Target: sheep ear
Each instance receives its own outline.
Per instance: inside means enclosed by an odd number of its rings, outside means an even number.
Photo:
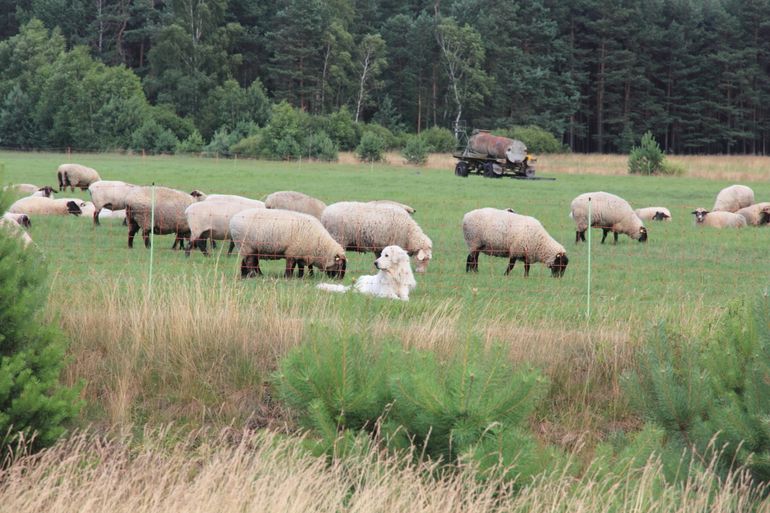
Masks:
[[[424,250],[420,249],[417,254],[416,257],[418,261],[421,261],[425,259],[426,258],[426,254]]]

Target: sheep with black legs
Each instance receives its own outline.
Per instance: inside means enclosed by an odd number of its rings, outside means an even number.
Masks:
[[[101,180],[99,174],[95,169],[78,164],[61,164],[57,170],[57,175],[59,186],[59,192],[63,191],[68,185],[73,192],[76,186],[84,191],[93,183]]]
[[[93,221],[94,225],[99,225],[100,214],[104,208],[113,211],[125,210],[126,206],[126,199],[128,194],[137,186],[121,181],[100,180],[89,185],[88,190],[95,208],[93,215]]]
[[[740,214],[723,211],[709,211],[702,208],[697,208],[691,213],[695,215],[695,225],[701,227],[706,226],[716,228],[741,228],[747,226],[746,218]]]
[[[323,212],[327,205],[323,201],[300,192],[292,191],[279,191],[268,195],[265,199],[265,207],[268,209],[281,209],[294,211],[304,213],[320,219]]]
[[[232,254],[235,244],[232,239],[229,227],[232,217],[238,213],[255,207],[238,200],[220,200],[212,199],[210,195],[205,201],[194,203],[186,208],[185,213],[190,230],[190,243],[186,249],[186,256],[190,255],[191,250],[195,247],[199,248],[204,255],[208,256],[206,245],[210,239],[214,248],[214,240],[230,241],[228,255]],[[265,208],[261,206],[255,208]]]
[[[74,198],[66,198],[54,199],[45,197],[29,196],[20,199],[15,202],[9,207],[8,212],[19,214],[25,214],[31,218],[35,216],[64,215],[81,215],[83,211],[88,209],[89,202]]]
[[[635,210],[635,212],[639,218],[643,221],[671,221],[672,217],[670,212],[667,208],[663,207],[646,207],[644,208],[640,208]]]
[[[470,252],[466,260],[466,272],[478,272],[478,258],[480,253],[507,258],[509,262],[504,274],[508,275],[515,265],[516,260],[524,261],[524,276],[527,277],[532,263],[540,262],[546,265],[554,277],[562,277],[569,261],[564,247],[554,239],[550,235],[538,220],[532,217],[517,214],[510,211],[491,208],[481,208],[466,213],[463,219],[463,236]]]
[[[165,187],[158,186],[154,188],[154,216],[152,207],[153,203],[153,188],[148,186],[136,186],[126,195],[126,218],[129,229],[128,234],[128,247],[132,248],[135,235],[141,228],[145,246],[149,248],[150,244],[149,235],[151,230],[157,235],[175,234],[175,241],[171,249],[182,249],[184,245],[184,239],[190,237],[190,229],[185,214],[185,209],[196,201],[196,197],[185,192]],[[150,221],[154,219],[154,224]]]
[[[636,214],[627,201],[613,194],[599,191],[580,195],[572,201],[570,216],[576,224],[576,242],[585,241],[585,231],[590,227],[597,227],[602,228],[603,232],[601,243],[604,243],[608,233],[612,231],[616,243],[620,232],[640,242],[647,242],[647,230],[642,221]],[[589,205],[589,197],[591,204],[591,220],[588,219]]]
[[[303,277],[305,265],[318,267],[326,272],[329,276],[342,279],[345,273],[346,261],[344,250],[331,236],[316,217],[294,211],[265,209],[256,208],[242,211],[234,215],[230,222],[230,235],[240,245],[241,267],[241,277],[250,277],[262,274],[259,264],[259,259],[286,259],[285,276],[292,277],[295,266],[299,265],[299,276]]]

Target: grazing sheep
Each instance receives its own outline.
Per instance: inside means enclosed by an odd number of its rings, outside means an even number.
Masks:
[[[98,215],[100,221],[112,219],[118,219],[122,221],[125,226],[127,224],[126,219],[126,209],[115,210],[111,210],[107,208],[103,208]]]
[[[576,222],[576,242],[585,241],[585,231],[590,227],[602,227],[603,233],[601,243],[605,242],[607,234],[611,231],[614,236],[614,242],[617,243],[619,233],[623,233],[640,242],[645,242],[647,238],[647,230],[644,226],[642,221],[636,214],[627,201],[615,195],[601,191],[582,194],[574,199],[571,204],[571,210],[570,217]],[[589,224],[588,215],[588,202],[591,198],[591,219]]]
[[[26,214],[22,214],[7,212],[3,214],[2,218],[15,223],[26,228],[31,228],[31,222],[29,218]]]
[[[708,211],[702,208],[697,208],[691,213],[695,215],[696,226],[707,226],[717,228],[741,228],[747,226],[746,218],[736,213],[721,211]]]
[[[150,246],[149,234],[151,229],[155,234],[176,234],[175,241],[171,248],[175,250],[179,244],[181,249],[184,245],[184,239],[189,237],[190,230],[185,214],[185,209],[196,201],[195,197],[182,191],[160,186],[155,187],[155,202],[154,225],[151,227],[152,211],[152,187],[144,186],[136,186],[128,194],[126,198],[126,216],[129,229],[128,236],[128,247],[132,248],[135,234],[142,228],[142,235],[146,248]]]
[[[735,213],[743,216],[746,220],[748,225],[757,226],[768,224],[770,221],[770,202],[760,202],[747,207],[742,208]]]
[[[230,241],[228,255],[232,254],[235,244],[231,237],[229,227],[230,221],[235,214],[256,207],[245,205],[241,201],[221,200],[211,200],[212,195],[204,201],[194,203],[186,208],[185,213],[190,230],[190,243],[185,251],[188,257],[193,247],[198,247],[204,255],[208,256],[206,241],[210,239],[213,247],[214,240]]]
[[[389,205],[398,207],[403,209],[412,216],[417,210],[408,205],[398,202],[390,200],[374,200],[367,202],[370,204]]]
[[[262,274],[259,265],[259,259],[286,259],[285,276],[292,277],[295,265],[299,265],[299,277],[303,276],[305,265],[320,267],[330,276],[341,279],[345,276],[346,258],[342,246],[335,241],[316,218],[306,214],[285,210],[272,210],[256,208],[242,211],[234,215],[230,222],[230,231],[232,238],[240,243],[241,269],[241,277],[249,277]]]
[[[509,262],[504,274],[508,275],[513,268],[517,259],[524,261],[524,277],[528,276],[531,262],[543,262],[551,271],[553,277],[562,277],[568,264],[568,259],[565,248],[551,237],[539,221],[533,217],[516,214],[509,211],[492,208],[481,208],[466,213],[463,219],[463,230],[464,238],[470,252],[466,261],[466,272],[477,272],[479,253],[508,258]]]
[[[670,212],[667,208],[663,207],[648,207],[644,208],[640,208],[635,210],[636,215],[643,221],[671,221],[672,216]]]
[[[97,171],[91,168],[77,164],[61,164],[57,170],[57,176],[59,184],[59,190],[60,192],[69,186],[73,192],[76,186],[84,191],[93,183],[101,179]]]
[[[32,217],[42,215],[66,215],[71,214],[80,216],[87,207],[88,203],[76,198],[68,198],[54,199],[43,197],[29,196],[20,199],[15,202],[9,207],[8,212],[20,214],[25,214]]]
[[[0,218],[0,232],[4,231],[11,235],[15,236],[21,239],[25,248],[29,246],[33,241],[27,232],[14,220],[4,216]]]
[[[114,211],[126,209],[126,198],[130,191],[137,186],[121,181],[116,181],[100,180],[91,184],[88,188],[88,190],[94,205],[93,221],[94,225],[99,225],[100,214],[104,208]]]
[[[265,207],[269,209],[280,209],[296,211],[307,214],[320,219],[323,212],[327,205],[320,200],[300,192],[290,191],[280,191],[269,194],[265,200]]]
[[[718,194],[712,211],[719,211],[736,212],[742,208],[747,207],[754,204],[754,193],[752,189],[743,185],[732,185],[721,190]]]
[[[266,208],[264,202],[257,200],[237,195],[215,194],[205,196],[205,201],[215,201],[220,202],[225,201],[233,204],[237,203],[242,205],[246,208]]]
[[[405,210],[388,205],[380,205],[356,202],[340,202],[328,206],[320,219],[329,232],[345,249],[360,252],[374,252],[379,256],[384,247],[392,245],[400,246],[411,256],[416,256],[415,272],[425,272],[432,256],[432,241],[422,230],[415,220],[410,217]]]
[[[41,187],[31,184],[16,184],[3,187],[2,192],[10,191],[20,193],[28,194],[33,196],[46,197],[50,198],[55,191],[52,186],[45,186]]]

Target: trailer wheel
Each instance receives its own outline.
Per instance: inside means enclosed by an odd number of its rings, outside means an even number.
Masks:
[[[469,173],[469,170],[468,163],[463,161],[461,161],[456,164],[455,171],[455,175],[461,177],[467,177]]]
[[[483,165],[483,173],[484,177],[489,178],[499,178],[503,175],[495,173],[494,166],[494,162],[485,162]]]
[[[527,166],[524,170],[524,176],[528,178],[533,178],[535,175],[535,168],[530,166]]]

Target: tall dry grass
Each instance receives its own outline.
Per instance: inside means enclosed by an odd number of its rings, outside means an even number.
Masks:
[[[770,511],[770,504],[750,485],[746,474],[740,472],[720,481],[709,465],[705,470],[693,468],[679,485],[666,484],[660,464],[652,458],[643,468],[620,475],[593,471],[580,479],[561,474],[543,476],[515,491],[508,483],[479,481],[471,468],[451,473],[438,473],[436,463],[389,456],[381,452],[362,450],[360,455],[330,462],[307,455],[297,442],[272,435],[225,431],[216,437],[197,432],[169,445],[170,432],[145,433],[139,446],[129,437],[111,439],[80,433],[35,456],[20,457],[0,474],[0,510],[19,513],[105,512],[117,513],[230,512],[379,512],[408,511],[414,513],[567,511],[571,512],[692,513],[712,511]]]
[[[684,170],[683,176],[717,180],[724,180],[746,182],[770,180],[770,157],[745,155],[715,155],[697,156],[668,156],[667,159],[682,166]],[[583,174],[613,176],[628,175],[628,159],[627,155],[602,154],[546,154],[537,156],[536,168],[540,174]],[[424,168],[452,172],[457,160],[448,154],[431,154]],[[390,152],[385,154],[384,162],[392,166],[410,166],[398,152]],[[339,153],[339,163],[361,165],[354,153]]]

